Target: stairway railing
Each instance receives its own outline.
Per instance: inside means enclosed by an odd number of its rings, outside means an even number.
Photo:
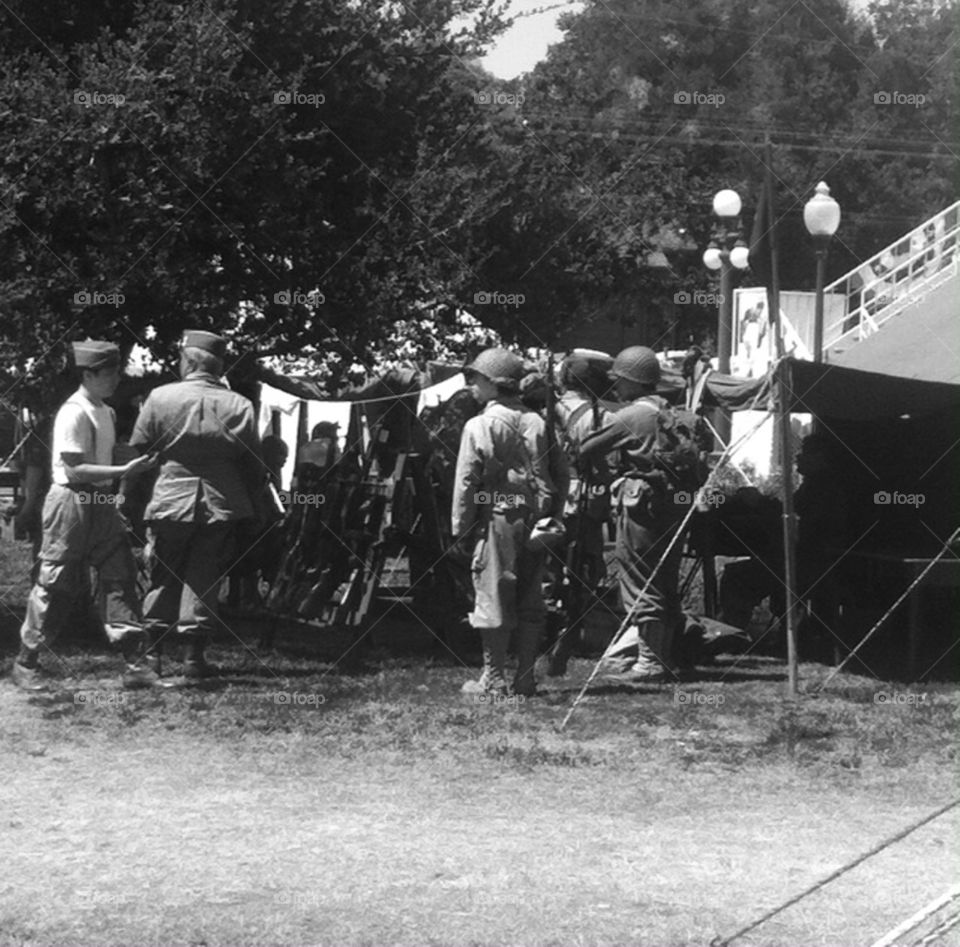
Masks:
[[[927,293],[956,274],[960,255],[960,201],[928,220],[844,276],[825,287],[825,293],[843,295],[845,299],[844,316],[824,326],[824,359],[829,360],[831,353],[837,354],[876,332],[885,322],[902,312]]]

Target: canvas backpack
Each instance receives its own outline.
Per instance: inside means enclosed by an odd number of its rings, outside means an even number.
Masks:
[[[710,448],[711,438],[705,422],[696,412],[684,407],[678,407],[662,401],[657,414],[658,443],[654,453],[656,466],[666,473],[673,489],[694,492],[705,483],[709,472],[706,457]]]

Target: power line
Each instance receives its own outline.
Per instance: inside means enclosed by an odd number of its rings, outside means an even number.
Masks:
[[[760,128],[745,128],[734,126],[711,126],[707,130],[713,134],[701,135],[699,127],[686,133],[660,134],[655,131],[629,130],[621,126],[606,130],[566,124],[563,117],[552,116],[552,127],[539,127],[536,132],[547,135],[562,135],[608,141],[612,139],[640,144],[660,144],[685,147],[703,147],[748,148],[752,145],[760,148],[760,142],[747,140],[759,133]],[[958,160],[953,148],[960,152],[960,145],[952,142],[942,142],[934,138],[915,139],[918,145],[907,147],[892,147],[903,139],[874,138],[851,136],[813,143],[802,140],[816,137],[811,133],[795,133],[770,129],[769,133],[775,144],[787,150],[828,154],[850,152],[858,155],[904,157]],[[941,150],[932,151],[919,149],[939,146]],[[730,133],[724,137],[723,130]],[[891,147],[884,146],[888,141]]]
[[[675,114],[660,113],[637,119],[619,119],[606,116],[591,116],[585,113],[573,113],[559,114],[535,109],[531,110],[524,109],[518,112],[518,117],[530,121],[552,122],[559,127],[579,127],[582,131],[599,127],[621,133],[637,132],[655,134],[659,128],[668,123],[678,121]],[[748,137],[752,135],[769,135],[779,141],[804,141],[808,139],[825,137],[824,131],[820,128],[797,126],[787,127],[741,120],[734,122],[715,121],[699,116],[692,119],[693,123],[690,134],[704,130],[721,134],[727,132]],[[847,133],[845,140],[851,143],[865,142],[873,146],[881,147],[903,145],[903,138],[883,135],[862,136],[855,133]],[[940,145],[960,151],[960,142],[942,140],[935,135],[912,138],[920,146]],[[830,137],[839,138],[834,132]]]

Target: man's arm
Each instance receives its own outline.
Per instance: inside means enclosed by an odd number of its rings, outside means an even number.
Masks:
[[[475,434],[475,426],[472,419],[464,426],[454,476],[451,520],[453,537],[462,537],[472,529],[477,519],[477,492],[482,485],[483,462]]]
[[[637,439],[631,423],[634,405],[626,405],[622,410],[608,415],[599,429],[585,438],[579,447],[579,457],[589,463],[595,464],[604,456],[629,445]]]
[[[72,483],[89,483],[121,477],[125,478],[137,476],[154,467],[157,463],[155,456],[140,456],[123,465],[104,465],[87,463],[83,462],[83,453],[61,452],[61,458],[63,462],[67,478]]]
[[[55,421],[54,444],[60,447],[60,455],[68,482],[83,484],[125,477],[137,476],[154,466],[155,460],[149,457],[139,457],[124,464],[98,464],[85,461],[88,445],[84,439],[84,430],[92,428],[92,423],[81,408],[70,404],[63,406]]]

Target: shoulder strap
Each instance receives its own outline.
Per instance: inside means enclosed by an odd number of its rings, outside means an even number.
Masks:
[[[571,412],[566,421],[565,427],[569,430],[587,411],[591,410],[593,406],[590,401],[585,401],[579,405]]]
[[[513,430],[516,435],[519,446],[519,455],[524,465],[526,475],[531,488],[538,495],[542,492],[538,485],[542,480],[536,474],[533,463],[522,428],[512,419],[497,413],[497,418]]]

